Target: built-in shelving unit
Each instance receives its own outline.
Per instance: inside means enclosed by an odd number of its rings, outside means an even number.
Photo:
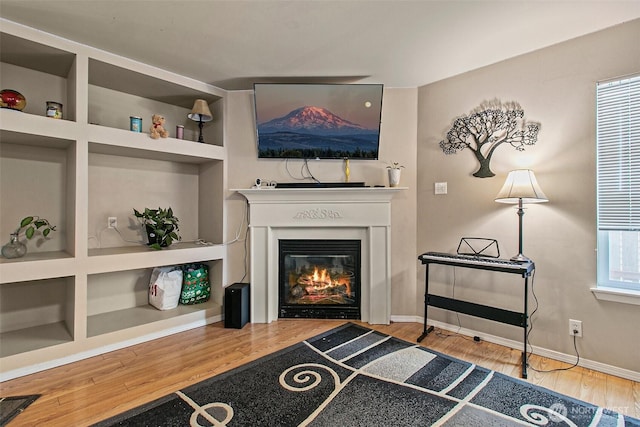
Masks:
[[[5,244],[23,216],[40,214],[58,227],[46,241],[28,241],[28,255],[18,259],[0,259],[0,381],[201,325],[220,319],[222,290],[226,272],[226,250],[223,244],[225,224],[226,155],[224,130],[225,90],[8,21],[1,19],[0,44],[0,87],[19,91],[28,99],[24,112],[0,109],[0,244]],[[214,296],[207,303],[161,311],[147,304],[148,283],[153,267],[195,262],[207,263]],[[146,247],[142,230],[133,215],[133,208],[171,206],[180,221],[181,242],[159,252]],[[195,99],[206,99],[215,119],[204,126],[204,144],[197,143],[197,124],[186,117]],[[170,137],[154,140],[148,135],[152,114],[163,114]],[[64,104],[62,121],[45,117],[47,100]],[[129,131],[129,116],[143,117],[143,133]],[[176,124],[185,126],[184,139],[175,139]],[[117,230],[107,228],[107,216],[118,218]]]

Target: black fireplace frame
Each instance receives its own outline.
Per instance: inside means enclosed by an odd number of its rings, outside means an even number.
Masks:
[[[330,319],[361,319],[362,274],[361,269],[361,240],[357,239],[278,239],[278,308],[279,318],[307,318]],[[337,251],[345,251],[345,255],[353,255],[354,261],[353,269],[354,276],[352,281],[354,304],[324,304],[320,305],[306,304],[293,304],[286,302],[282,284],[288,280],[285,269],[285,255],[295,255],[324,256],[335,255]]]

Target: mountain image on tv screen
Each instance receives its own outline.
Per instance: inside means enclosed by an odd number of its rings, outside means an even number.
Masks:
[[[263,158],[281,158],[378,159],[382,92],[382,85],[324,85],[302,84],[254,84],[258,143],[258,157]]]

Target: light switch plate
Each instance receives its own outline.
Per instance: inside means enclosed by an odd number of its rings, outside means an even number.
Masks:
[[[438,195],[447,194],[447,182],[436,182],[435,185],[435,194]]]

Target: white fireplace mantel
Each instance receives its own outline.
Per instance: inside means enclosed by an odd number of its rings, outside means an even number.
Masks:
[[[243,189],[233,190],[243,195],[250,203],[251,293],[251,321],[257,323],[268,323],[278,319],[278,239],[361,239],[361,319],[371,324],[389,324],[391,314],[391,199],[399,192],[407,189],[403,187],[383,188],[373,187],[351,188],[331,188]]]

